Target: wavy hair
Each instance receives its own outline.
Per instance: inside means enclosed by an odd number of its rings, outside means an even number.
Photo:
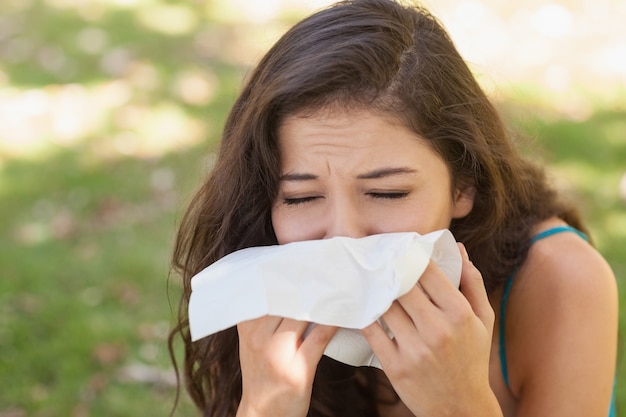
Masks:
[[[241,378],[238,353],[238,335],[234,327],[191,343],[187,313],[191,277],[223,256],[244,247],[277,244],[271,221],[271,210],[278,191],[280,164],[277,129],[286,116],[321,110],[368,108],[395,117],[431,144],[448,165],[455,187],[473,186],[475,190],[474,207],[467,217],[453,220],[450,228],[457,239],[465,244],[474,263],[482,273],[489,293],[493,293],[527,254],[530,230],[537,222],[556,215],[579,229],[584,229],[575,210],[561,201],[547,183],[543,170],[524,159],[514,145],[496,110],[480,87],[443,27],[429,12],[417,5],[404,5],[392,0],[351,0],[341,2],[320,11],[298,23],[279,39],[258,64],[234,104],[224,127],[219,154],[215,166],[193,198],[180,226],[173,256],[173,269],[182,279],[182,296],[179,306],[178,322],[169,339],[171,353],[176,339],[182,338],[184,346],[183,372],[186,387],[192,399],[205,416],[218,417],[234,416],[241,396]],[[348,367],[323,357],[316,375],[309,416],[375,416],[377,403],[382,401],[375,371]]]

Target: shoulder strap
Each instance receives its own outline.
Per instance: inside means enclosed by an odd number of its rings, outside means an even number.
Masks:
[[[588,242],[588,237],[584,233],[573,227],[569,226],[557,226],[543,231],[532,237],[530,243],[532,244],[539,240],[553,235],[562,232],[571,232],[575,233]]]
[[[505,335],[505,323],[506,309],[512,285],[515,277],[518,271],[517,267],[507,279],[504,286],[500,309],[499,332],[499,350],[502,374],[506,386],[510,388],[509,382],[507,362],[506,358]],[[558,233],[565,232],[572,232],[577,234],[585,240],[588,240],[587,236],[580,231],[570,226],[557,226],[539,233],[531,238],[530,243],[531,245],[540,240]]]
[[[502,376],[507,387],[510,388],[506,356],[505,339],[505,316],[508,300],[515,275],[517,274],[518,268],[516,268],[509,277],[508,277],[504,287],[500,307],[499,334],[499,353],[501,365]]]

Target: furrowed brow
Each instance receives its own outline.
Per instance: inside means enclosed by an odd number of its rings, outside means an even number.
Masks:
[[[319,178],[317,175],[305,173],[289,173],[283,175],[279,178],[281,182],[282,181],[294,182],[301,181],[308,181],[315,180]]]
[[[393,167],[391,168],[383,168],[371,171],[357,176],[357,179],[376,179],[399,175],[415,174],[417,171],[414,169],[406,167]]]

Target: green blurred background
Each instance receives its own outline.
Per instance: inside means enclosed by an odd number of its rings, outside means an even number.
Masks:
[[[275,39],[297,18],[329,1],[283,0],[1,0],[0,15],[0,417],[43,416],[167,416],[175,398],[175,381],[165,342],[178,289],[176,282],[169,285],[174,297],[168,302],[168,268],[175,227],[195,187],[210,167],[224,118],[248,71]],[[626,273],[626,34],[622,28],[626,15],[624,1],[532,1],[515,7],[495,0],[433,1],[429,4],[449,28],[457,44],[514,129],[519,129],[522,146],[546,162],[557,184],[576,199],[588,219],[598,248],[612,265],[622,288]],[[622,353],[619,360],[617,393],[620,415],[626,416],[626,372]],[[177,415],[194,415],[184,394]],[[626,317],[621,313],[622,343]]]

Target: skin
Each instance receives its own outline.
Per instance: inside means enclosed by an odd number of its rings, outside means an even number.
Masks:
[[[506,321],[506,340],[510,390],[504,385],[498,352],[498,325],[495,329],[490,375],[491,384],[499,399],[505,416],[527,417],[540,415],[563,416],[607,416],[612,389],[617,353],[618,302],[616,281],[613,272],[601,255],[586,242],[573,233],[561,233],[539,241],[532,245],[526,260],[519,270],[509,297]],[[560,219],[550,219],[537,225],[533,234],[564,224]],[[494,310],[499,311],[501,294],[493,296]]]
[[[593,313],[594,304],[570,320],[541,309],[527,316],[525,307],[546,289],[541,279],[536,290],[517,290],[511,297],[509,319],[522,323],[522,329],[507,333],[507,345],[511,357],[521,358],[510,365],[511,392],[503,385],[497,352],[497,339],[492,339],[495,316],[480,275],[460,244],[463,261],[460,292],[434,264],[430,265],[416,287],[393,304],[383,318],[396,337],[392,341],[376,322],[362,331],[384,368],[384,375],[403,401],[398,406],[379,409],[384,416],[496,416],[509,415],[525,416],[548,415],[607,415],[597,412],[610,392],[606,383],[598,389],[599,399],[582,413],[577,410],[556,413],[558,401],[574,401],[563,386],[562,394],[547,400],[545,393],[555,391],[551,372],[574,368],[568,375],[600,382],[607,375],[591,372],[596,365],[610,371],[611,355],[605,360],[596,358],[590,365],[571,366],[571,360],[588,359],[599,352],[571,327],[581,320],[591,329],[598,319]],[[447,165],[427,142],[391,118],[365,110],[349,112],[322,112],[302,117],[296,115],[286,119],[278,131],[282,174],[279,193],[272,214],[272,221],[279,243],[344,236],[357,237],[389,232],[414,231],[422,234],[449,227],[451,219],[465,216],[472,210],[473,188],[455,189]],[[305,416],[309,407],[312,384],[317,364],[336,329],[319,325],[303,339],[308,323],[267,316],[238,325],[243,388],[238,416]],[[563,263],[551,261],[550,255],[537,255],[546,242],[538,242],[518,275],[520,282],[533,280],[534,276],[552,272],[558,277],[563,271],[550,271]],[[568,341],[584,345],[582,358],[558,357]],[[612,310],[602,309],[609,323],[593,332],[594,337],[607,337],[611,344]],[[604,303],[613,295],[609,284],[607,290],[598,290],[597,304]],[[537,330],[535,323],[554,320],[546,330]],[[581,252],[590,253],[589,247],[574,241]],[[590,255],[592,268],[601,258]],[[561,236],[566,244],[576,236]],[[536,342],[542,338],[555,342],[544,344]],[[526,331],[537,339],[528,342]],[[561,331],[562,321],[570,325]],[[548,302],[541,305],[550,311]],[[596,387],[586,382],[583,387]]]

